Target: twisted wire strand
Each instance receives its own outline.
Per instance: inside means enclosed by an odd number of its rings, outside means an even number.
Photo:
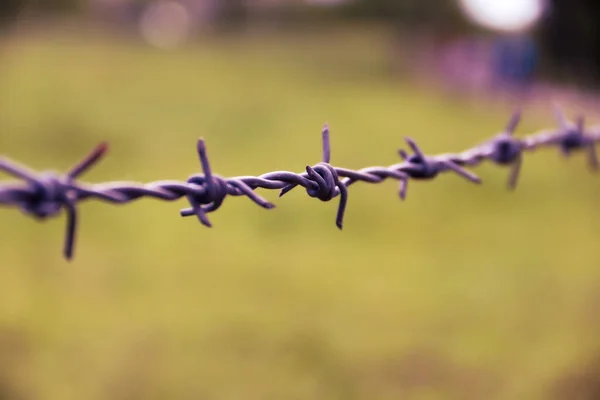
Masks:
[[[64,257],[69,260],[73,257],[78,217],[76,206],[81,201],[95,199],[114,204],[126,204],[142,198],[153,198],[166,201],[175,201],[185,197],[191,206],[180,210],[181,217],[195,216],[206,227],[212,226],[207,214],[220,208],[226,197],[244,196],[265,209],[272,209],[274,205],[256,193],[256,189],[280,190],[280,197],[299,186],[303,187],[309,196],[325,202],[340,197],[335,223],[341,230],[348,197],[348,188],[357,182],[377,184],[389,179],[399,181],[398,197],[406,199],[409,180],[430,180],[445,172],[453,172],[471,183],[480,184],[482,179],[464,167],[474,167],[487,160],[502,166],[509,166],[508,189],[515,189],[522,164],[523,153],[543,147],[556,146],[565,157],[578,150],[584,150],[587,154],[589,166],[592,170],[599,170],[599,164],[594,144],[600,140],[600,126],[587,129],[581,116],[574,121],[568,120],[558,106],[554,106],[554,114],[558,123],[558,129],[542,131],[519,139],[513,135],[521,119],[521,111],[515,111],[504,130],[486,141],[460,153],[451,153],[429,156],[409,136],[405,140],[412,153],[400,148],[398,152],[402,162],[388,166],[373,166],[355,170],[330,165],[331,151],[328,124],[322,129],[322,160],[314,166],[306,166],[305,172],[275,171],[258,176],[241,176],[225,178],[212,172],[204,140],[198,139],[197,147],[202,173],[192,175],[185,181],[164,180],[145,183],[117,181],[91,184],[76,180],[98,162],[108,150],[107,143],[102,143],[64,174],[48,171],[38,173],[13,160],[0,156],[0,170],[22,182],[0,182],[0,205],[17,207],[26,214],[41,220],[56,216],[64,209],[67,216],[67,226],[63,251]]]

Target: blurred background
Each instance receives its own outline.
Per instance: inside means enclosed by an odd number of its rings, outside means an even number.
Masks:
[[[555,148],[526,156],[518,189],[512,194],[505,187],[508,170],[487,163],[476,170],[485,183],[478,187],[448,173],[431,182],[411,182],[407,201],[399,202],[396,182],[352,185],[343,232],[334,225],[337,201],[322,203],[298,188],[280,201],[275,192],[258,190],[278,207],[268,212],[243,198],[229,198],[211,218],[212,230],[178,214],[186,202],[169,203],[146,199],[118,207],[91,200],[80,205],[81,218],[75,260],[69,263],[61,258],[64,219],[58,218],[41,223],[10,208],[0,209],[0,399],[600,399],[600,180],[587,169],[583,154],[565,160]],[[352,168],[395,164],[406,135],[415,139],[427,153],[460,152],[503,130],[514,108],[524,108],[518,136],[557,126],[550,105],[558,101],[570,118],[585,113],[589,125],[597,122],[597,93],[600,71],[600,3],[590,0],[303,0],[2,0],[0,7],[0,153],[39,170],[66,170],[101,141],[110,142],[110,154],[84,177],[85,181],[186,179],[201,169],[194,148],[199,135],[205,138],[214,171],[223,176],[258,175],[271,170],[301,171],[320,160],[320,129],[326,121],[331,126],[332,164]]]

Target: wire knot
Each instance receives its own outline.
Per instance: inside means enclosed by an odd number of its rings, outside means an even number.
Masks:
[[[219,176],[210,174],[210,176],[194,175],[187,180],[187,183],[199,186],[190,191],[187,197],[192,209],[181,209],[181,216],[187,216],[196,215],[202,224],[208,227],[212,227],[211,223],[206,216],[207,213],[217,210],[222,204],[228,193],[228,185],[226,180]]]
[[[245,195],[260,206],[266,209],[273,209],[274,205],[255,193],[243,180],[234,178],[230,179],[226,179],[212,173],[211,167],[208,158],[204,141],[201,137],[197,143],[197,151],[204,175],[197,174],[190,177],[186,182],[190,185],[189,190],[186,196],[192,208],[180,209],[180,216],[186,217],[195,215],[204,226],[213,227],[206,215],[207,213],[215,211],[221,206],[228,195],[237,196]]]
[[[197,205],[211,205],[216,210],[221,205],[228,193],[227,182],[221,177],[216,175],[212,175],[210,184],[205,176],[198,175],[194,175],[187,180],[188,183],[200,186],[197,190],[194,190],[187,196],[189,201],[192,206]]]
[[[307,166],[306,171],[308,175],[308,179],[317,184],[316,188],[307,187],[306,191],[309,196],[320,200],[326,202],[331,200],[339,194],[338,187],[340,183],[338,175],[335,169],[329,164],[322,162],[313,167]]]
[[[516,161],[520,157],[522,150],[522,146],[521,142],[514,138],[510,137],[504,137],[495,139],[493,151],[491,155],[491,159],[495,162],[502,165],[506,165],[511,164]]]
[[[441,170],[437,164],[429,162],[426,158],[418,154],[414,154],[409,156],[405,157],[405,161],[408,165],[403,169],[403,172],[407,173],[411,178],[416,179],[422,179],[422,180],[435,178]]]
[[[554,108],[555,115],[561,129],[561,132],[558,137],[558,145],[562,154],[568,157],[574,150],[587,149],[588,165],[592,171],[599,171],[600,165],[596,151],[594,139],[587,134],[585,130],[585,122],[583,116],[579,116],[574,123],[569,121],[559,107],[555,103]]]
[[[336,217],[336,226],[341,230],[343,226],[343,220],[348,197],[347,187],[339,180],[339,176],[334,167],[330,165],[331,151],[329,132],[329,127],[327,123],[322,130],[322,161],[313,167],[307,166],[306,169],[307,179],[317,185],[313,187],[306,186],[307,193],[310,197],[317,198],[322,201],[326,202],[331,200],[339,194],[340,200]],[[281,191],[280,196],[282,196],[290,191],[298,185],[294,183],[286,186]]]
[[[43,219],[55,216],[64,208],[67,215],[67,226],[63,252],[68,261],[72,258],[74,249],[78,215],[77,217],[76,202],[82,189],[73,183],[76,178],[80,176],[100,160],[104,155],[109,147],[106,143],[102,143],[64,174],[59,174],[52,171],[37,173],[28,168],[15,162],[0,162],[0,169],[17,178],[25,180],[33,192],[23,197],[19,204],[22,211],[38,218]]]
[[[560,147],[563,154],[568,155],[575,150],[578,150],[585,147],[589,146],[593,141],[589,139],[585,133],[582,128],[576,127],[571,127],[564,132],[560,142]]]
[[[522,152],[525,146],[524,142],[513,136],[521,118],[521,110],[516,110],[511,117],[504,131],[498,134],[491,139],[489,143],[489,153],[485,151],[493,162],[499,165],[507,166],[511,166],[507,185],[510,190],[515,190],[521,169],[522,161]]]
[[[403,148],[397,152],[404,161],[400,166],[401,171],[407,174],[412,178],[416,180],[428,180],[437,177],[440,172],[447,171],[452,171],[464,178],[474,183],[481,184],[481,179],[471,172],[463,168],[450,158],[447,158],[439,160],[435,158],[426,156],[425,154],[412,138],[407,137],[405,140],[414,153],[409,155]],[[406,186],[402,190],[406,192]]]
[[[193,175],[186,181],[199,187],[191,187],[187,195],[187,199],[192,207],[181,209],[178,213],[183,217],[196,216],[202,225],[212,228],[212,224],[206,214],[220,208],[228,194],[232,194],[236,192],[233,188],[230,192],[228,182],[219,176],[213,174],[210,165],[206,151],[206,146],[204,143],[204,139],[200,138],[196,147],[204,175]]]
[[[33,190],[32,196],[25,200],[20,205],[21,209],[26,213],[42,219],[56,216],[64,206],[72,201],[69,196],[70,190],[70,179],[53,172],[44,172],[38,176],[35,181],[30,181],[30,186]]]
[[[192,208],[180,209],[180,216],[185,217],[195,215],[202,224],[208,227],[212,227],[211,222],[207,219],[206,213],[212,212],[218,209],[222,204],[224,200],[229,193],[227,181],[221,177],[212,173],[205,146],[204,140],[200,138],[197,143],[197,151],[204,175],[197,174],[190,177],[186,182],[199,187],[192,187],[186,196]]]
[[[490,157],[495,163],[502,165],[507,165],[512,164],[520,160],[524,146],[523,142],[514,136],[515,131],[519,124],[521,119],[521,110],[517,109],[512,115],[504,131],[496,135],[492,140],[492,151]]]

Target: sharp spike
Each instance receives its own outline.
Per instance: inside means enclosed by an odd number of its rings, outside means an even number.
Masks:
[[[67,226],[65,236],[64,248],[63,253],[65,258],[70,261],[73,257],[74,248],[75,244],[77,223],[78,222],[77,213],[74,202],[70,200],[66,202],[65,207],[67,215]]]
[[[403,199],[403,202],[406,198],[407,194],[408,183],[408,179],[402,179],[400,182],[400,186],[399,195],[402,201]]]
[[[197,143],[197,153],[198,153],[202,168],[206,178],[209,183],[209,185],[212,180],[212,172],[209,160],[207,154],[206,146],[203,138],[200,138]]]
[[[108,143],[106,142],[101,143],[69,171],[67,175],[70,179],[74,179],[81,175],[95,164],[107,153],[108,149]]]
[[[511,167],[511,169],[509,173],[509,176],[507,185],[509,190],[513,190],[516,189],[517,184],[520,173],[522,162],[522,157],[523,156],[519,155]]]
[[[510,135],[513,135],[517,127],[520,122],[522,113],[520,109],[517,109],[513,114],[507,125],[506,129],[506,133]]]
[[[325,164],[330,162],[331,153],[330,140],[330,136],[329,125],[325,124],[323,129],[322,132],[322,149],[323,153],[322,156],[322,160]]]
[[[425,155],[423,152],[413,139],[409,137],[406,137],[405,140],[410,147],[417,156],[424,160],[426,159]]]
[[[472,182],[477,184],[481,183],[481,179],[478,176],[471,172],[461,167],[455,163],[451,161],[447,160],[449,161],[444,161],[442,164],[459,175]]]
[[[348,192],[346,187],[340,182],[338,181],[337,186],[340,192],[340,200],[336,217],[336,225],[341,231],[343,228],[343,221],[348,198]]]

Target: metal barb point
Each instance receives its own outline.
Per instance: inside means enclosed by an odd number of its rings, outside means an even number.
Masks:
[[[93,166],[107,153],[108,149],[108,143],[106,142],[101,143],[69,171],[67,175],[70,179],[74,179],[78,177],[84,173]]]
[[[427,159],[426,158],[425,154],[423,152],[417,144],[412,138],[406,136],[405,140],[406,142],[415,154],[416,155],[423,160]]]
[[[512,136],[521,120],[522,114],[522,113],[521,109],[516,109],[513,113],[506,127],[505,132],[507,135]]]
[[[473,183],[477,184],[481,184],[482,180],[475,174],[463,168],[454,162],[450,160],[443,161],[442,165],[448,169],[454,172],[458,175]]]
[[[408,186],[408,180],[406,179],[404,179],[400,181],[399,194],[400,199],[404,201],[406,199]]]
[[[403,149],[398,149],[398,154],[403,160],[407,160],[409,157],[408,153]]]
[[[322,162],[327,163],[331,162],[330,161],[331,156],[330,137],[329,125],[325,124],[323,129],[322,132],[322,141],[323,153]]]
[[[72,261],[74,250],[76,238],[76,233],[78,218],[77,213],[74,202],[71,201],[65,204],[65,208],[67,213],[67,225],[65,235],[64,247],[63,254],[68,261]]]
[[[203,138],[199,138],[197,144],[197,151],[201,164],[202,169],[209,183],[207,184],[212,184],[212,173],[209,160],[208,159],[206,147],[205,142]]]
[[[203,138],[198,138],[196,149],[198,154],[204,176],[199,183],[196,182],[199,177],[195,176],[187,180],[191,184],[201,185],[201,187],[194,192],[187,193],[187,197],[191,207],[186,209],[180,210],[180,216],[185,217],[195,215],[201,224],[211,229],[212,225],[205,212],[202,206],[202,202],[197,200],[199,199],[206,200],[206,198],[212,198],[215,191],[210,163],[208,159],[205,142]]]
[[[516,188],[522,164],[522,157],[523,156],[519,155],[516,160],[511,167],[507,184],[507,186],[510,191],[514,191]]]
[[[108,151],[108,142],[102,142],[78,163],[66,174],[66,182],[61,188],[63,197],[62,202],[67,214],[67,223],[63,254],[68,261],[72,260],[75,246],[78,221],[78,215],[76,207],[76,199],[72,191],[69,187],[74,179],[82,175],[97,163]]]

